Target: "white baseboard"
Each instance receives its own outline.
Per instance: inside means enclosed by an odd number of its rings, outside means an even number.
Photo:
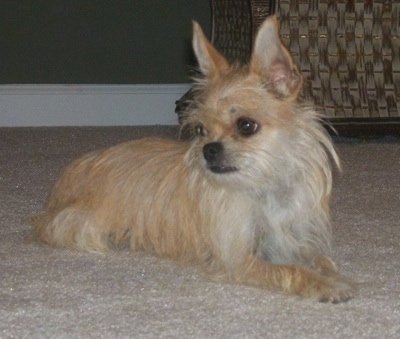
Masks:
[[[0,85],[0,126],[12,127],[43,126],[84,126],[157,125],[170,125],[177,124],[177,117],[174,111],[176,102],[189,88],[190,84],[153,84],[149,85]]]

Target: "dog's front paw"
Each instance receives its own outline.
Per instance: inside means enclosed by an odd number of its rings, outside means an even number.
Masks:
[[[316,298],[318,301],[326,303],[338,303],[345,302],[352,298],[354,294],[355,290],[353,284],[340,275],[335,275],[337,276],[324,277],[307,288],[304,292],[305,295],[312,298]]]

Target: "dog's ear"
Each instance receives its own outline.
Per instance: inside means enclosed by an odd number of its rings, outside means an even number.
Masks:
[[[221,55],[207,39],[204,34],[199,24],[195,21],[193,21],[193,38],[192,43],[194,52],[196,57],[201,71],[204,76],[208,77],[212,77],[218,75],[218,73],[226,71],[229,67],[227,60]]]
[[[250,67],[252,71],[258,74],[269,90],[280,97],[292,100],[296,98],[302,85],[302,78],[288,51],[281,41],[279,36],[277,20],[275,16],[270,16],[262,25],[259,30],[256,37],[252,56],[251,58]]]

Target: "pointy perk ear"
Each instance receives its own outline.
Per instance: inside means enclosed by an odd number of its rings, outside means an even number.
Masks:
[[[207,77],[212,77],[223,71],[228,69],[229,65],[225,58],[221,55],[207,39],[204,34],[199,24],[195,21],[193,21],[193,36],[192,43],[195,55],[199,64],[200,69],[203,75]]]
[[[302,85],[302,77],[288,51],[281,41],[279,36],[277,20],[275,16],[270,16],[265,21],[260,28],[256,37],[250,65],[252,71],[258,74],[269,90],[279,97],[293,100],[297,98],[300,89]]]

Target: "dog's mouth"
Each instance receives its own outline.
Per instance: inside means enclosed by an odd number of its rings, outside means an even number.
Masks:
[[[218,174],[222,174],[236,172],[238,169],[236,167],[232,166],[227,166],[219,165],[221,166],[216,165],[212,165],[207,168],[212,172]]]
[[[204,145],[203,148],[203,156],[206,161],[206,165],[207,169],[216,174],[223,174],[235,172],[238,170],[236,166],[228,165],[229,161],[227,160],[226,153],[224,145],[220,142],[212,142]]]

